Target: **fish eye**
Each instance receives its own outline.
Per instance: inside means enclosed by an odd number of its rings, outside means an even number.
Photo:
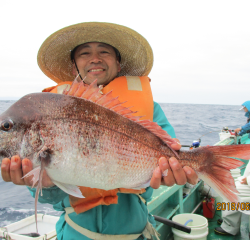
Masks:
[[[13,126],[14,125],[13,121],[9,119],[10,120],[7,120],[1,123],[1,130],[5,131],[9,131]]]

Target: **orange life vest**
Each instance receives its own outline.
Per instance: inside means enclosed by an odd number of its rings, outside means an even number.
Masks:
[[[112,90],[113,97],[119,96],[120,102],[126,102],[122,104],[126,107],[131,107],[131,111],[138,111],[133,115],[138,116],[144,116],[140,119],[146,119],[153,120],[153,99],[150,84],[150,79],[146,76],[139,77],[135,76],[124,76],[116,78],[103,88],[102,92],[107,93]],[[121,188],[108,191],[94,188],[84,187],[79,187],[82,193],[85,198],[79,198],[69,195],[70,203],[74,209],[76,213],[84,212],[95,207],[99,205],[103,205],[118,204],[118,199],[117,192],[125,193],[129,193],[140,194],[146,191],[144,190],[125,189]],[[42,91],[46,92],[57,93],[62,94],[64,89],[68,89],[73,82],[62,82],[56,86],[47,88]]]
[[[138,111],[133,115],[138,116],[142,116],[141,120],[142,119],[148,119],[153,121],[153,98],[150,85],[150,79],[146,76],[139,77],[135,76],[123,76],[116,78],[103,88],[103,93],[107,93],[112,90],[113,97],[119,96],[120,102],[126,102],[122,105],[126,107],[131,107],[131,111]],[[62,94],[64,89],[69,89],[72,83],[72,82],[69,81],[65,82],[61,82],[56,86],[47,88],[42,91],[46,92],[57,93]]]

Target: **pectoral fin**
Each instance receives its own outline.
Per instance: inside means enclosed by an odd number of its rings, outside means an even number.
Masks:
[[[33,169],[33,170],[29,172],[25,175],[22,177],[22,179],[30,176],[33,176],[32,181],[32,187],[33,189],[35,185],[39,180],[39,176],[41,168],[40,166]]]
[[[55,185],[56,185],[62,190],[70,195],[80,198],[85,198],[82,194],[79,188],[78,187],[78,186],[73,185],[59,182],[54,180],[52,180]]]

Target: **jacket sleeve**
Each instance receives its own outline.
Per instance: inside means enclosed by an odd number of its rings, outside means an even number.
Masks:
[[[162,109],[158,103],[154,102],[154,107],[153,122],[156,122],[160,127],[161,125],[162,129],[166,131],[172,138],[176,138],[175,132],[174,129],[169,122],[164,113]]]
[[[242,129],[239,133],[239,135],[243,135],[244,134],[249,130],[250,130],[250,122],[241,127]]]
[[[63,200],[68,194],[66,193],[56,186],[52,186],[54,187],[47,188],[43,188],[42,191],[42,197],[40,193],[38,201],[41,203],[46,203],[53,204],[53,205]],[[36,188],[27,187],[30,192],[33,198],[34,197],[35,199]]]

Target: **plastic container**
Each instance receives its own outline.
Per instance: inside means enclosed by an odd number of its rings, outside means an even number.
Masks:
[[[210,219],[213,219],[215,212],[215,199],[213,198],[209,198],[211,199],[207,199],[203,200],[203,216]]]
[[[24,219],[6,226],[0,228],[0,237],[1,237],[5,238],[10,237],[9,239],[22,240],[33,240],[56,239],[56,234],[55,225],[59,218],[60,217],[50,216],[51,215],[38,214],[37,217],[38,225],[38,229],[40,236],[36,237],[32,237],[21,235],[22,234],[35,233],[36,231],[35,216],[33,215]]]
[[[194,221],[187,223],[189,224],[185,225],[191,228],[191,232],[190,233],[186,233],[182,231],[172,228],[172,231],[174,235],[174,240],[196,239],[199,240],[205,240],[207,239],[208,231],[208,222],[206,218],[200,215],[188,213],[184,214],[175,215],[172,219],[172,220],[176,222],[184,225],[188,220],[192,219]]]
[[[221,141],[231,137],[231,136],[230,132],[221,132],[219,133],[220,141]]]

